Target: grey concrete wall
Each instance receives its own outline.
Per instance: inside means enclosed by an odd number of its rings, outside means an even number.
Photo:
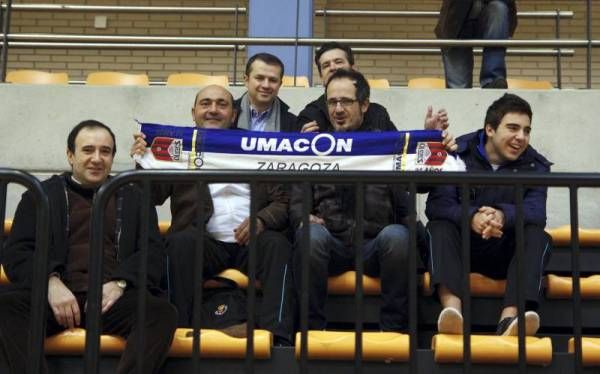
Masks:
[[[0,166],[27,170],[43,178],[52,173],[63,170],[67,167],[65,156],[67,135],[71,127],[81,120],[92,118],[102,121],[112,127],[116,134],[118,150],[113,169],[121,172],[134,166],[127,153],[132,140],[131,134],[139,129],[135,121],[190,125],[192,121],[190,112],[196,88],[144,87],[33,86],[0,84],[0,128],[3,140],[0,152]],[[600,155],[598,130],[600,115],[600,90],[563,91],[523,91],[517,92],[531,103],[534,112],[531,144],[555,163],[553,170],[564,172],[600,172]],[[492,90],[412,90],[397,88],[388,90],[374,90],[371,100],[385,106],[399,129],[421,129],[427,104],[437,108],[444,107],[449,111],[452,134],[459,135],[482,126],[486,108],[503,92]],[[600,227],[600,190],[582,190],[580,200],[580,223],[586,227]],[[550,228],[568,223],[568,191],[561,189],[552,189],[549,194],[548,213]],[[283,87],[279,96],[290,105],[292,112],[297,113],[310,101],[323,93],[321,88],[300,89]],[[11,187],[9,193],[9,216],[18,202],[21,189]],[[233,96],[239,96],[245,89],[232,87]],[[165,219],[169,215],[164,208],[159,214]]]

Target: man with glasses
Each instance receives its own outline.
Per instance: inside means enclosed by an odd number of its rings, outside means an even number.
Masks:
[[[331,76],[338,70],[356,70],[353,53],[350,46],[336,42],[329,42],[322,45],[315,53],[315,64],[319,72],[322,83],[326,85]],[[324,132],[333,131],[333,124],[330,123],[329,112],[326,103],[325,94],[321,96],[307,105],[299,114],[297,123],[302,132]],[[395,131],[396,127],[392,121],[386,109],[379,104],[370,102],[364,114],[365,123],[369,128],[360,131]],[[448,116],[445,109],[441,109],[434,113],[432,107],[429,106],[426,113],[424,124],[424,129],[434,129],[443,130],[448,127]]]
[[[353,237],[357,220],[354,216],[355,197],[353,187],[345,185],[312,185],[312,205],[310,213],[310,241],[307,253],[301,244],[301,231],[303,195],[301,188],[295,185],[292,189],[290,204],[290,219],[293,229],[297,230],[294,254],[294,271],[297,290],[301,290],[302,256],[309,255],[309,328],[319,330],[327,327],[324,309],[327,293],[327,279],[329,275],[336,275],[354,268]],[[407,228],[408,202],[405,188],[397,185],[377,185],[367,184],[365,188],[365,208],[363,218],[364,236],[363,249],[365,274],[381,278],[383,304],[380,317],[380,328],[385,331],[404,331],[407,327],[408,240],[410,235]],[[380,130],[367,120],[366,112],[371,105],[369,101],[370,91],[368,83],[361,73],[351,70],[340,69],[331,75],[326,84],[325,100],[331,125],[334,132],[375,131]],[[453,140],[447,137],[443,143],[452,149]]]

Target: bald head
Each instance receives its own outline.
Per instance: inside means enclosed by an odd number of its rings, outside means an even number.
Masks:
[[[224,129],[229,128],[235,119],[236,113],[233,107],[233,96],[228,90],[221,86],[215,85],[209,85],[200,90],[197,94],[192,109],[192,114],[194,121],[198,127],[207,128],[217,128]]]

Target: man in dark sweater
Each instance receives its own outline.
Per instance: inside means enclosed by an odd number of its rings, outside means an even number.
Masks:
[[[329,42],[322,45],[315,54],[315,64],[319,72],[322,83],[325,86],[332,75],[339,69],[350,70],[355,70],[355,66],[354,57],[351,48],[347,45],[335,42]],[[297,123],[297,128],[304,132],[329,132],[333,131],[333,126],[330,122],[325,96],[325,93],[318,98],[310,103],[299,113]],[[386,109],[382,106],[371,101],[364,115],[364,122],[361,131],[395,131],[396,127],[392,121]],[[424,125],[424,129],[430,129],[445,130],[448,126],[448,117],[445,109],[440,109],[437,113],[433,113],[433,109],[430,105],[427,110]]]
[[[471,261],[471,270],[494,278],[507,279],[507,286],[497,331],[500,335],[516,335],[518,330],[515,249],[517,216],[514,186],[471,186],[469,202]],[[549,173],[551,163],[529,145],[531,128],[532,111],[528,103],[517,95],[505,94],[488,108],[483,129],[457,138],[458,154],[465,163],[468,172],[484,172],[505,174],[508,178],[515,173]],[[426,211],[429,222],[427,226],[430,242],[427,265],[430,271],[432,287],[436,290],[443,308],[438,320],[439,333],[462,334],[463,324],[461,309],[462,304],[461,213],[461,192],[456,186],[440,186],[431,191],[427,200]],[[524,259],[526,272],[524,285],[520,286],[526,300],[525,326],[527,335],[534,335],[539,327],[539,317],[536,312],[541,291],[543,271],[551,253],[551,237],[545,232],[547,187],[535,186],[523,188],[523,209],[525,248]]]
[[[102,332],[127,337],[127,345],[117,368],[117,373],[131,373],[135,371],[136,354],[139,349],[144,351],[143,373],[156,373],[164,363],[176,326],[177,314],[175,308],[164,298],[160,297],[159,283],[164,265],[164,249],[159,235],[155,210],[151,210],[150,222],[140,222],[138,217],[142,202],[138,188],[124,186],[112,197],[105,210],[105,232],[103,241]],[[116,149],[114,135],[106,125],[94,120],[87,120],[74,127],[67,140],[67,156],[73,172],[53,176],[42,184],[49,198],[50,210],[50,239],[49,243],[47,334],[52,335],[63,330],[85,325],[88,284],[88,267],[91,209],[95,192],[108,179]],[[28,359],[27,344],[31,307],[30,303],[36,231],[36,212],[32,194],[27,192],[23,196],[15,214],[13,228],[4,249],[3,262],[7,275],[12,282],[11,286],[0,294],[0,333],[1,357],[13,373],[23,373]],[[145,284],[138,284],[142,241],[139,235],[142,225],[149,225],[148,276]],[[146,315],[144,331],[137,331],[137,301],[139,292],[146,292]],[[142,332],[145,337],[143,348],[136,345],[137,337]]]

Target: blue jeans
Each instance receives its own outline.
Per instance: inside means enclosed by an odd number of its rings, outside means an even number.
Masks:
[[[407,291],[408,283],[408,254],[409,232],[405,226],[397,224],[392,224],[383,228],[375,238],[369,240],[365,240],[363,245],[364,273],[370,276],[377,276],[381,277],[382,299],[382,306],[380,316],[380,328],[385,331],[398,331],[407,329],[408,319]],[[327,323],[324,311],[327,294],[327,279],[329,275],[337,275],[349,270],[354,270],[354,248],[346,246],[329,232],[325,226],[318,224],[310,224],[309,290],[309,329],[325,330]],[[301,289],[302,271],[301,267],[303,250],[301,246],[302,228],[296,232],[296,241],[294,251],[294,279],[299,293]]]
[[[477,19],[468,19],[464,25],[457,39],[509,39],[509,8],[503,0],[490,0],[483,8]],[[449,47],[442,49],[442,53],[445,72],[446,84],[447,88],[471,88],[473,84],[473,47]],[[506,79],[506,68],[505,59],[506,49],[501,47],[489,47],[483,49],[483,54],[480,75],[480,87],[484,86],[499,78]]]

